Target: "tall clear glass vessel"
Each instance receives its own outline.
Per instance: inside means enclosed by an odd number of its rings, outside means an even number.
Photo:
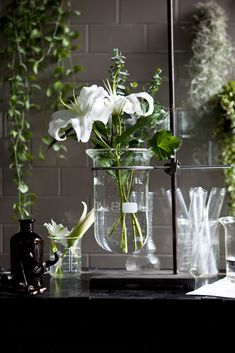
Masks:
[[[90,149],[85,152],[93,159],[94,179],[94,201],[95,217],[94,228],[95,238],[98,244],[106,251],[118,253],[134,253],[144,246],[148,237],[148,224],[149,220],[148,215],[149,203],[148,199],[149,179],[149,172],[153,167],[150,166],[150,161],[152,154],[150,150],[146,149]]]

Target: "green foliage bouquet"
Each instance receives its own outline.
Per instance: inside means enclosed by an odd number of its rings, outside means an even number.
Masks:
[[[94,149],[102,153],[95,156],[97,166],[104,169],[116,183],[120,199],[120,213],[108,232],[110,237],[117,231],[120,235],[120,247],[122,252],[128,253],[128,243],[126,215],[122,206],[128,203],[132,192],[135,178],[135,170],[127,168],[133,162],[130,152],[123,157],[123,153],[133,149],[145,148],[160,161],[168,159],[173,156],[180,145],[180,140],[168,130],[159,126],[168,115],[167,111],[156,101],[156,95],[161,84],[161,71],[158,67],[154,73],[152,80],[144,86],[142,92],[135,92],[138,86],[136,82],[127,83],[129,74],[125,66],[125,58],[118,49],[114,49],[110,71],[110,79],[104,82],[104,87],[94,85],[82,88],[78,96],[74,93],[73,97],[66,100],[61,95],[60,100],[65,109],[53,113],[49,128],[49,134],[54,138],[52,144],[56,141],[62,141],[68,138],[73,138],[84,143],[91,141],[94,145]],[[134,211],[132,211],[130,220],[134,242],[133,250],[136,251],[144,245],[141,227]]]

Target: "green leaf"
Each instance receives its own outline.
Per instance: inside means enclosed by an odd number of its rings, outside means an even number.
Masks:
[[[137,131],[145,127],[147,127],[155,121],[155,116],[154,116],[150,115],[152,116],[143,117],[139,118],[136,124],[135,124],[123,132],[116,140],[116,145],[124,145],[128,142],[131,137],[131,140],[133,136],[131,135]]]
[[[33,71],[36,76],[38,73],[38,69],[39,63],[37,60],[33,65]]]
[[[107,147],[107,145],[105,143],[98,139],[93,137],[90,138],[90,139],[92,143],[96,146],[97,145],[106,149]]]
[[[41,31],[40,31],[36,28],[34,28],[31,33],[30,37],[31,39],[35,39],[40,38],[42,34]]]
[[[38,156],[39,160],[45,160],[45,157],[42,151],[39,151]]]
[[[45,145],[49,145],[50,141],[49,137],[47,136],[43,136],[45,137],[42,137],[41,141],[42,139],[42,141]]]
[[[18,190],[22,193],[24,194],[28,192],[29,189],[27,185],[23,182],[21,182],[18,187]]]
[[[152,150],[158,160],[165,160],[170,158],[170,157],[175,155],[176,150],[180,147],[181,143],[181,140],[177,137],[173,135],[171,131],[163,129],[160,131],[155,133],[153,137],[149,142],[149,146]]]
[[[53,92],[52,88],[50,87],[48,87],[46,91],[46,93],[47,97],[51,97],[51,96]]]
[[[59,81],[54,82],[53,86],[55,90],[56,91],[60,92],[63,86],[63,83],[62,82],[58,80]]]

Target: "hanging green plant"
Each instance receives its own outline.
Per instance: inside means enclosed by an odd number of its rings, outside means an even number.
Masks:
[[[215,134],[219,144],[220,150],[220,156],[222,164],[231,164],[231,168],[224,169],[225,181],[228,190],[229,202],[229,210],[231,215],[235,216],[235,81],[228,81],[226,85],[224,85],[221,91],[214,100],[215,106]]]
[[[219,93],[222,87],[227,81],[235,62],[234,57],[234,48],[227,32],[228,18],[223,8],[214,1],[210,1],[205,3],[197,3],[195,13],[193,17],[192,28],[192,39],[191,50],[192,54],[188,66],[189,77],[188,98],[187,103],[190,109],[194,110],[198,116],[204,116],[212,111],[211,100],[215,95]]]
[[[75,86],[75,81],[64,83],[75,73],[81,70],[80,65],[66,65],[66,61],[70,60],[72,51],[78,47],[73,41],[80,35],[77,31],[73,31],[68,23],[72,13],[70,0],[14,0],[8,6],[5,14],[0,20],[0,25],[5,45],[1,52],[1,65],[6,67],[2,81],[9,84],[8,106],[6,115],[9,130],[10,146],[10,167],[14,172],[14,179],[18,192],[18,200],[13,204],[14,213],[17,218],[29,217],[31,213],[31,207],[36,199],[36,195],[30,191],[25,179],[28,174],[32,172],[32,161],[35,157],[30,148],[32,133],[29,118],[32,110],[42,108],[35,103],[37,96],[45,94],[48,109],[51,102],[59,101],[55,98],[61,90],[65,96],[70,93],[71,88]],[[45,93],[40,83],[40,74],[54,64],[53,76],[48,76],[49,85]],[[65,150],[64,146],[55,144],[54,148],[61,156]],[[45,159],[42,149],[39,153],[39,158]],[[49,144],[48,138],[44,137],[42,142]],[[51,108],[56,108],[52,103]],[[77,11],[72,12],[80,15]]]

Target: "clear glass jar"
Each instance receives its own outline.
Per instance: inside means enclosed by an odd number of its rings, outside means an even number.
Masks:
[[[106,251],[118,253],[132,253],[136,252],[143,247],[146,242],[148,235],[148,202],[149,172],[153,167],[150,166],[150,161],[152,154],[150,150],[146,149],[90,149],[85,152],[93,159],[94,177],[94,207],[95,213],[94,232],[96,241]]]
[[[66,240],[59,238],[53,238],[53,242],[56,246],[58,252],[59,258],[58,262],[50,267],[50,272],[51,276],[55,277],[55,278],[79,276],[81,272],[81,239],[66,238]],[[54,260],[54,255],[51,251],[51,259]],[[73,244],[69,246],[68,244]]]

